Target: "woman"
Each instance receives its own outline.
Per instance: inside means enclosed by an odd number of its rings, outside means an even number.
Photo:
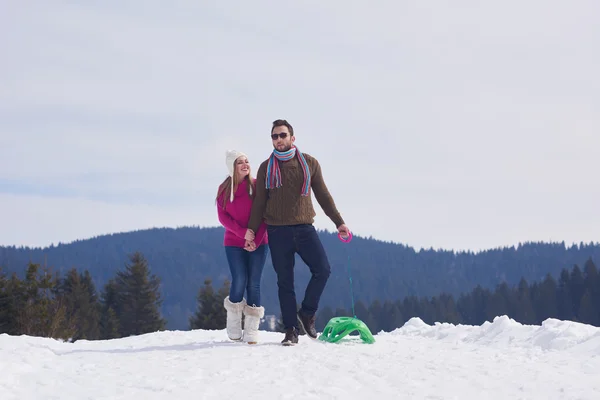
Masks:
[[[247,156],[243,153],[230,149],[226,154],[226,164],[230,174],[219,187],[216,200],[219,220],[225,229],[224,242],[225,251],[231,273],[231,284],[229,296],[224,299],[224,306],[227,312],[227,323],[226,328],[229,339],[237,341],[244,339],[251,344],[257,343],[260,320],[264,315],[264,308],[260,303],[260,284],[268,247],[266,224],[262,223],[255,236],[254,242],[247,242],[244,237],[250,215],[255,187],[255,181],[252,177]],[[242,335],[242,314],[244,318],[244,331]],[[245,290],[247,294],[247,300],[243,298]]]

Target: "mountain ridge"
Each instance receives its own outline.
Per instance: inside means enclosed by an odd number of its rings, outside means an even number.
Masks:
[[[377,300],[396,300],[408,296],[431,296],[447,293],[455,295],[470,291],[476,286],[491,288],[502,282],[516,284],[522,277],[529,281],[540,280],[548,273],[556,277],[562,268],[569,268],[576,264],[582,265],[590,257],[597,263],[600,258],[600,245],[592,243],[567,245],[563,242],[530,242],[478,251],[417,249],[404,244],[355,235],[351,244],[342,243],[333,232],[318,230],[319,235],[327,252],[332,268],[332,273],[322,298],[321,306],[348,308],[350,303],[349,270],[352,276],[355,299],[367,303]],[[162,311],[168,321],[168,329],[187,329],[189,316],[196,310],[196,294],[207,278],[219,287],[230,275],[223,247],[223,227],[184,226],[142,229],[104,234],[43,247],[15,246],[0,246],[0,267],[7,273],[23,274],[28,262],[46,265],[63,274],[69,269],[89,270],[99,292],[116,271],[124,268],[128,255],[139,250],[147,258],[151,271],[162,279],[161,289],[164,300]],[[266,262],[262,282],[262,300],[268,314],[279,315],[276,278],[269,255]],[[297,256],[296,269],[296,291],[299,303],[311,274],[301,259]]]

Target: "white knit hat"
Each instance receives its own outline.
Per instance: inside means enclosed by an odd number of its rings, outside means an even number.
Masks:
[[[226,150],[226,163],[228,170],[229,175],[232,179],[231,180],[230,201],[232,202],[234,198],[233,178],[234,174],[235,168],[234,164],[239,157],[248,157],[245,153],[234,150]],[[250,192],[251,194],[252,187],[250,187]]]

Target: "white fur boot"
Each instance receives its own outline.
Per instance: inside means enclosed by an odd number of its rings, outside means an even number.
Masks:
[[[260,320],[264,315],[264,307],[257,307],[253,306],[245,305],[244,310],[244,340],[250,344],[256,344],[258,341],[258,329],[260,324]]]
[[[229,299],[228,295],[224,300],[224,307],[227,312],[226,328],[227,334],[230,340],[238,341],[242,339],[242,314],[243,310],[246,305],[245,299],[243,299],[238,303],[232,303]]]

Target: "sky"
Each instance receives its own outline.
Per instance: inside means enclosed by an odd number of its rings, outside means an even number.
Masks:
[[[298,148],[320,160],[326,182],[343,217],[354,234],[424,248],[481,250],[533,241],[596,242],[600,240],[600,73],[600,3],[593,0],[571,1],[545,0],[490,2],[466,1],[395,2],[333,1],[173,1],[168,4],[154,0],[86,2],[20,0],[3,5],[0,24],[0,245],[46,246],[105,234],[157,227],[218,226],[214,197],[218,186],[226,176],[225,150],[233,148],[248,154],[254,173],[272,150],[270,130],[272,120],[284,117],[294,125]],[[317,228],[336,229],[315,201]]]

